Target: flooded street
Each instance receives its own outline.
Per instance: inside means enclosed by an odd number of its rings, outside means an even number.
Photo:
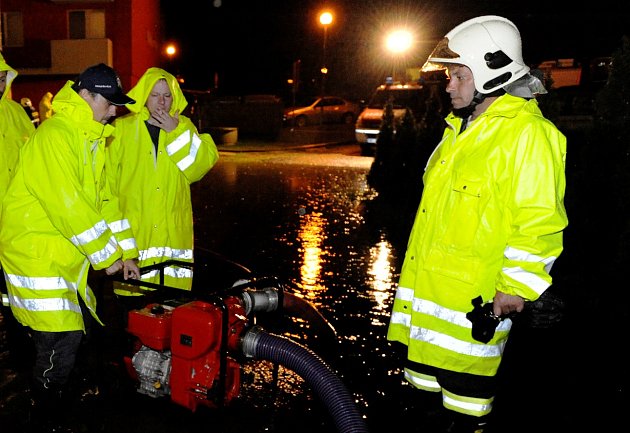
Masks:
[[[296,319],[270,323],[269,332],[282,333],[298,343],[310,347],[337,375],[352,395],[371,433],[408,432],[430,432],[422,425],[423,413],[430,409],[401,379],[402,360],[385,339],[391,305],[413,213],[381,201],[365,180],[373,158],[337,153],[333,148],[290,152],[222,152],[218,165],[200,182],[193,186],[196,248],[213,251],[251,270],[254,276],[274,276],[286,284],[287,290],[311,302],[337,331],[336,341],[319,338],[310,323]],[[601,329],[587,328],[580,305],[558,326],[548,329],[517,329],[508,347],[496,412],[501,432],[609,431],[618,431],[626,391],[621,387],[626,375],[619,361],[611,361],[605,371],[601,357],[611,360],[610,348],[585,348]],[[305,380],[293,371],[265,361],[242,360],[243,382],[240,397],[223,409],[201,408],[195,413],[166,400],[153,399],[127,389],[109,368],[98,370],[99,394],[74,405],[77,421],[85,432],[226,433],[239,432],[304,433],[335,433],[335,426],[325,406]],[[0,341],[4,346],[0,359],[1,372],[0,429],[3,433],[26,433],[28,421],[26,410],[27,368],[12,362],[7,349],[7,335],[3,331]],[[214,288],[229,283],[220,274],[204,273],[202,283]],[[100,341],[105,360],[111,344],[107,331]],[[566,267],[558,285],[575,283]],[[105,295],[101,307],[107,310]]]
[[[372,405],[379,407],[382,402],[366,399],[366,392],[378,398],[391,399],[392,373],[385,335],[389,308],[401,258],[400,246],[402,221],[389,232],[371,209],[375,194],[367,185],[366,176],[373,158],[322,153],[307,152],[303,153],[262,153],[226,155],[208,178],[195,188],[195,193],[207,197],[196,211],[196,244],[221,253],[258,273],[277,276],[315,306],[338,331],[338,340],[333,347],[321,347],[315,349],[340,375],[345,384],[354,394],[363,413]]]

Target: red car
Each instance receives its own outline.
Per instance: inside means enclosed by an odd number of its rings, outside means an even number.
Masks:
[[[309,125],[315,125],[329,123],[341,123],[349,125],[354,123],[360,111],[360,107],[358,103],[352,102],[343,98],[335,96],[322,96],[318,97],[313,97],[307,100],[301,105],[285,109],[283,119],[285,124],[301,127]]]

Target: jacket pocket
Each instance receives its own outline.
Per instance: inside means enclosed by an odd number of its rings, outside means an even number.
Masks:
[[[427,271],[433,272],[471,285],[475,283],[479,271],[480,261],[478,258],[470,256],[462,256],[455,253],[444,251],[439,248],[432,248],[427,257],[424,267]]]
[[[445,217],[441,240],[447,249],[464,252],[466,256],[474,249],[478,231],[482,222],[484,207],[487,202],[486,191],[481,180],[476,180],[460,176],[456,176],[452,183],[447,203],[447,209],[444,215]]]

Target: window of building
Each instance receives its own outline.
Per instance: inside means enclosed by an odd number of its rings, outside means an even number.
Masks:
[[[69,39],[100,39],[105,38],[105,10],[73,10],[68,12],[69,34]]]
[[[23,18],[21,12],[2,12],[2,45],[5,47],[24,47],[24,42]]]

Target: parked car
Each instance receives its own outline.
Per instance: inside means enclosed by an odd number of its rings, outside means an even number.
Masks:
[[[361,108],[359,104],[338,96],[319,96],[307,99],[301,104],[297,106],[286,108],[284,112],[283,120],[285,124],[301,127],[309,125],[315,125],[327,123],[341,123],[349,125],[354,124]]]

